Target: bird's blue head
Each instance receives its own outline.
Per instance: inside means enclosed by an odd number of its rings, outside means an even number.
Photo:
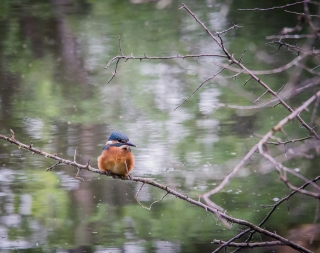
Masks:
[[[124,147],[131,146],[136,147],[136,145],[135,145],[129,141],[129,138],[124,134],[120,132],[112,132],[108,139],[107,144],[109,144],[111,146]]]

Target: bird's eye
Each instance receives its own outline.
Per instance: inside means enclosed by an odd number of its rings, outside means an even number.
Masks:
[[[126,140],[119,140],[119,142],[124,143],[126,143]]]

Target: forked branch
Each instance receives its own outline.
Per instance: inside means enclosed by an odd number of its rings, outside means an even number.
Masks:
[[[311,253],[308,249],[293,242],[275,233],[271,232],[245,220],[235,218],[227,214],[207,205],[200,202],[180,193],[165,185],[160,184],[150,179],[138,177],[132,177],[126,179],[126,180],[138,182],[142,182],[144,184],[148,184],[158,188],[166,192],[162,199],[169,194],[176,196],[176,197],[188,202],[193,205],[197,206],[207,211],[218,215],[218,217],[226,220],[231,223],[238,224],[246,227],[250,230],[263,234],[281,242],[284,244],[302,252],[306,252]],[[96,173],[101,174],[101,170],[94,168],[88,164],[83,165],[76,162],[70,160],[64,159],[56,155],[53,155],[20,142],[14,138],[5,136],[0,134],[0,138],[15,145],[21,148],[39,155],[58,161],[62,164],[70,165],[78,169],[82,169],[90,171]]]

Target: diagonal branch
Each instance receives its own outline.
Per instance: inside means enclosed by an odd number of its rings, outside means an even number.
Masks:
[[[211,203],[210,196],[220,191],[229,181],[233,175],[237,173],[240,168],[244,165],[257,150],[259,150],[260,154],[264,156],[268,159],[271,157],[267,155],[263,149],[263,146],[268,140],[276,131],[280,131],[284,124],[285,124],[300,114],[300,112],[307,108],[311,103],[319,97],[320,97],[320,91],[318,91],[318,92],[306,101],[303,105],[298,108],[288,116],[281,121],[270,131],[261,139],[259,143],[252,147],[251,149],[243,159],[238,163],[234,169],[227,174],[227,175],[218,186],[206,193],[202,195],[202,196],[207,203]],[[318,196],[313,196],[316,197]]]
[[[245,9],[239,9],[239,11],[267,11],[277,9],[284,9],[284,8],[299,4],[305,3],[307,1],[305,0],[303,1],[296,2],[294,3],[288,4],[281,6],[276,6],[268,8],[261,8]],[[313,2],[315,4],[319,4],[314,2]]]
[[[246,243],[247,242],[239,243],[232,243],[234,242],[227,244],[230,246],[244,248],[264,247],[277,246],[286,246],[283,242],[277,241],[267,241],[269,242],[264,242]],[[225,241],[217,240],[213,240],[212,244],[219,244],[219,245],[227,243]]]
[[[223,68],[212,76],[203,81],[192,93],[177,106],[174,110],[174,111],[178,109],[183,104],[193,96],[204,84],[213,79],[218,75],[223,72],[226,68],[225,67]]]
[[[167,193],[163,198],[168,194],[171,194],[179,198],[203,209],[214,214],[218,214],[220,219],[222,218],[230,222],[248,227],[248,229],[253,230],[257,232],[265,235],[275,239],[299,251],[304,252],[311,253],[311,251],[302,246],[295,243],[294,242],[260,227],[252,223],[245,220],[235,218],[229,215],[214,208],[204,204],[187,196],[182,194],[177,191],[172,189],[165,185],[160,184],[150,179],[138,177],[129,177],[124,179],[137,182],[141,182],[145,184],[148,184],[163,190]],[[86,165],[80,164],[76,162],[61,158],[57,156],[32,147],[21,142],[20,142],[14,138],[5,136],[0,134],[0,138],[17,146],[21,148],[29,151],[52,159],[60,162],[80,169],[84,169],[92,172],[101,174],[101,170],[94,168],[87,163]]]
[[[244,72],[248,74],[257,82],[268,92],[278,100],[280,104],[282,104],[288,111],[292,113],[293,109],[274,91],[251,71],[247,68],[239,61],[235,59],[233,55],[229,53],[227,49],[225,47],[222,39],[220,35],[218,33],[217,35],[219,39],[219,40],[214,36],[213,35],[208,29],[196,16],[184,3],[181,8],[182,8],[186,10],[203,28],[217,44],[223,51],[228,58],[230,63],[229,64],[229,65],[234,64],[241,68]],[[320,136],[299,116],[301,115],[297,115],[296,117],[301,124],[303,126],[314,136],[320,140]]]
[[[300,191],[293,190],[291,193],[281,199],[276,203],[272,205],[268,206],[262,206],[262,208],[270,207],[272,208],[266,216],[259,224],[258,226],[260,227],[265,224],[266,221],[270,218],[273,213],[278,207],[280,205],[284,202],[287,201],[294,195]],[[248,243],[252,238],[255,232],[256,231],[252,230],[250,228],[241,232],[232,238],[220,245],[213,253],[217,253],[218,252],[222,249],[228,246],[229,244],[237,239],[241,238],[244,235],[248,233],[250,233],[249,237],[247,238],[245,242]],[[310,184],[317,182],[319,179],[320,181],[320,176],[319,176],[299,187],[299,190],[301,190],[305,188]]]

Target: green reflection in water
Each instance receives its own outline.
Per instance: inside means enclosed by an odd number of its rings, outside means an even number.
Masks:
[[[0,9],[0,30],[1,84],[0,123],[4,134],[13,128],[17,138],[28,143],[31,139],[37,147],[73,160],[73,150],[77,147],[78,161],[84,163],[90,158],[93,167],[110,130],[120,130],[126,132],[138,147],[134,152],[138,164],[132,174],[149,177],[172,186],[194,198],[217,185],[219,181],[256,142],[255,133],[264,134],[288,112],[279,107],[259,111],[215,108],[215,102],[246,106],[263,93],[262,87],[250,82],[238,91],[235,87],[246,82],[247,77],[241,76],[227,83],[218,79],[207,84],[175,112],[174,108],[204,80],[216,71],[216,64],[223,60],[193,59],[165,61],[131,61],[119,63],[117,76],[108,84],[114,65],[106,72],[104,68],[109,60],[119,53],[118,34],[122,39],[122,49],[125,55],[163,55],[211,53],[216,51],[211,41],[186,13],[177,10],[181,4],[174,0],[170,6],[162,10],[155,9],[156,3],[136,5],[123,1],[74,1],[73,5],[58,5],[54,0],[50,3],[15,1],[2,1]],[[57,168],[55,172],[42,172],[52,163],[41,157],[36,157],[5,144],[1,148],[0,172],[5,178],[8,168],[13,175],[21,175],[3,183],[12,193],[1,188],[1,224],[5,238],[11,243],[6,248],[45,251],[80,249],[85,246],[88,251],[132,249],[138,247],[137,251],[156,252],[165,244],[171,252],[210,252],[214,248],[210,242],[217,235],[222,239],[228,239],[240,229],[234,225],[231,230],[217,224],[214,217],[177,199],[167,197],[148,211],[137,204],[133,197],[137,190],[136,186],[113,180],[98,179],[88,174],[83,175],[86,181],[75,183],[73,170],[65,166]],[[207,7],[207,1],[185,1],[210,28],[224,30],[235,21],[244,27],[226,36],[226,44],[237,55],[248,49],[243,61],[251,69],[270,69],[280,66],[295,56],[282,52],[275,62],[268,64],[256,55],[262,50],[267,54],[277,54],[273,48],[266,47],[264,37],[277,32],[279,19],[291,20],[293,16],[281,13],[268,18],[269,22],[262,27],[257,25],[257,20],[263,20],[258,12],[245,13],[246,19],[236,10],[250,1],[217,2],[215,6]],[[289,192],[278,181],[276,172],[264,171],[254,155],[252,163],[248,164],[224,191],[214,197],[214,201],[225,208],[230,214],[258,223],[264,218],[268,210],[258,206],[274,203],[274,198],[280,198]],[[297,197],[289,203],[289,215],[286,205],[267,223],[280,233],[285,235],[291,226],[312,222],[311,212],[315,209],[315,203],[308,202],[296,208],[303,200]],[[276,90],[290,77],[286,73],[278,77],[262,76],[263,80]],[[296,159],[288,162],[290,166],[305,168],[318,166],[319,160],[301,161]],[[142,202],[145,206],[162,197],[162,193],[150,188]],[[290,136],[303,136],[306,130],[292,126],[285,129]],[[21,211],[26,195],[32,198],[31,212],[27,215]],[[314,170],[306,169],[306,176],[312,177],[318,173]],[[297,106],[309,94],[305,94],[292,103]],[[9,223],[18,218],[21,222]],[[228,71],[224,76],[232,76]]]

